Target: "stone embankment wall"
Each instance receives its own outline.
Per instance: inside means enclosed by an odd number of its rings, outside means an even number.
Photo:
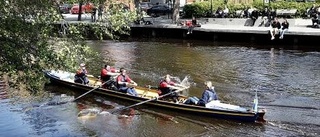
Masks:
[[[293,49],[300,49],[307,48],[320,49],[320,47],[318,43],[318,39],[320,35],[320,29],[314,28],[310,28],[312,23],[311,19],[288,19],[289,25],[290,23],[289,31],[285,34],[284,39],[279,39],[271,40],[270,31],[271,27],[259,27],[260,22],[262,22],[261,16],[260,18],[256,20],[255,24],[251,27],[252,21],[251,19],[237,18],[210,18],[198,19],[198,22],[201,23],[201,27],[194,28],[193,33],[187,35],[188,27],[184,26],[180,26],[172,23],[171,19],[151,18],[144,19],[153,22],[153,25],[132,25],[131,30],[131,36],[134,37],[164,38],[192,39],[212,41],[215,42],[239,42],[251,45],[257,45],[265,47],[281,47]],[[283,18],[278,20],[282,22]]]

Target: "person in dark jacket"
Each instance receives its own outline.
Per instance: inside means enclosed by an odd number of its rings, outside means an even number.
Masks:
[[[201,99],[199,99],[196,97],[192,97],[188,98],[185,102],[185,104],[195,104],[201,106],[205,106],[205,104],[206,104],[213,100],[218,100],[218,97],[214,89],[214,86],[212,86],[212,82],[210,81],[206,81],[208,82],[205,82],[206,89],[204,91],[202,95]]]
[[[281,25],[277,18],[274,18],[273,23],[272,21],[271,27],[272,27],[270,31],[271,39],[272,40],[276,39],[275,38],[275,35],[279,34],[279,30],[281,27]]]
[[[251,14],[250,15],[251,20],[252,18],[252,22],[251,26],[255,26],[254,25],[259,15],[257,14],[259,14],[257,10],[253,10]]]
[[[74,82],[77,83],[85,84],[85,85],[89,84],[89,80],[87,76],[88,71],[86,70],[85,65],[86,64],[82,63],[81,62],[80,67],[76,72],[76,73],[74,77]]]
[[[283,39],[284,35],[288,30],[289,28],[289,24],[287,20],[288,19],[284,19],[284,20],[281,25],[282,26],[280,30],[280,34],[279,39]]]
[[[261,13],[262,14],[262,18],[261,16],[262,21],[259,26],[260,27],[264,25],[266,26],[264,27],[268,27],[268,21],[270,18],[270,12],[269,8],[266,7]]]

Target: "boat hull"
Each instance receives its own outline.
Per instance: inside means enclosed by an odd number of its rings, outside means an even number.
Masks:
[[[192,105],[185,104],[181,103],[178,104],[166,101],[160,100],[156,100],[145,103],[144,105],[149,105],[154,107],[168,110],[185,114],[187,114],[206,117],[213,118],[225,119],[230,120],[234,120],[238,121],[249,122],[264,121],[263,117],[265,113],[264,111],[260,111],[257,113],[248,111],[244,112],[237,111],[223,110],[208,108],[200,106]],[[137,102],[141,102],[149,99],[147,98],[137,97],[133,96],[120,92],[112,90],[101,88],[99,88],[93,91],[93,92],[100,95],[105,96],[111,97],[128,101]],[[50,78],[51,82],[57,83],[66,86],[74,88],[80,89],[80,92],[86,93],[85,92],[94,88],[96,87],[90,86],[89,86],[72,82],[63,80],[56,76],[52,75],[48,72],[45,72],[46,76]]]

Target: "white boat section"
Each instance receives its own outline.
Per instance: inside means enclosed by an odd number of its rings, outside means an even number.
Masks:
[[[213,100],[206,104],[206,108],[218,109],[223,110],[231,110],[236,111],[247,112],[247,109],[236,105],[226,104],[227,103],[222,103],[218,100]]]

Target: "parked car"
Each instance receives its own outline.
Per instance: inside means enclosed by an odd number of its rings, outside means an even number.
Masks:
[[[147,12],[147,10],[151,8],[153,6],[151,2],[141,2],[140,4],[139,2],[139,7],[141,11],[143,11]]]
[[[77,4],[73,5],[73,6],[70,11],[72,15],[73,14],[78,14],[79,12],[79,6],[80,5]],[[85,13],[85,5],[82,5],[81,11],[83,12],[81,13]]]
[[[85,6],[85,12],[87,13],[91,13],[93,8],[94,8],[94,4],[92,3],[86,3]]]
[[[166,5],[156,5],[147,10],[147,14],[150,15],[161,15],[159,14],[164,15],[170,13],[172,13],[172,9],[170,8]]]
[[[64,13],[65,14],[70,13],[70,11],[73,6],[72,4],[63,4],[59,6],[60,13]]]

